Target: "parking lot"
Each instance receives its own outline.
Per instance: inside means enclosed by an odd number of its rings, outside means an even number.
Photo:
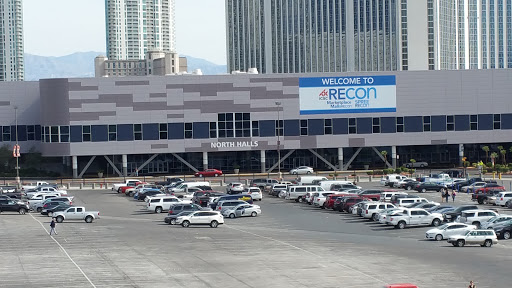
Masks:
[[[426,227],[416,227],[399,230],[338,212],[322,210],[305,204],[287,201],[265,195],[263,201],[255,203],[262,207],[262,215],[252,218],[225,219],[226,223],[218,228],[169,226],[163,223],[164,214],[147,213],[143,203],[107,190],[75,190],[68,193],[75,196],[74,205],[84,205],[88,210],[99,210],[101,218],[91,224],[80,221],[57,224],[58,236],[48,236],[50,218],[34,213],[23,215],[3,212],[0,216],[0,239],[3,244],[0,249],[0,286],[5,287],[288,287],[380,287],[387,283],[410,282],[422,287],[467,287],[469,280],[474,280],[478,287],[510,287],[510,268],[512,241],[502,241],[491,248],[471,247],[455,248],[445,242],[424,241]],[[471,203],[470,195],[458,194],[455,204]],[[439,202],[442,198],[436,193],[425,193],[426,198]],[[361,183],[364,188],[381,187],[376,183]]]

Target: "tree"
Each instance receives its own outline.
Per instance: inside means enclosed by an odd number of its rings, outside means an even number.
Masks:
[[[498,157],[498,153],[494,152],[492,152],[490,157],[491,157],[493,165],[493,167],[495,163],[495,159]]]
[[[488,161],[488,157],[489,159],[488,155],[489,151],[489,147],[488,146],[484,146],[483,145],[482,150],[485,151],[486,155],[486,162],[485,160],[486,164]]]
[[[506,165],[506,155],[507,151],[503,149],[499,151],[501,152],[500,153],[502,156],[502,160],[504,165]]]
[[[43,160],[41,153],[37,152],[35,148],[33,146],[28,152],[27,154],[23,155],[23,164],[27,167],[39,169],[41,168],[40,166]]]
[[[388,152],[384,150],[380,152],[383,157],[384,157],[385,161],[385,167],[383,168],[386,168],[388,163],[387,158],[387,156]]]

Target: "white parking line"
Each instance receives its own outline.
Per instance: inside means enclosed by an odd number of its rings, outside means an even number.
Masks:
[[[296,246],[292,244],[279,240],[269,237],[261,235],[233,227],[225,224],[224,226],[234,230],[248,234],[265,239],[276,242],[280,243],[280,244],[288,246],[301,251],[322,259],[326,258],[312,252]],[[335,263],[345,268],[353,271],[375,280],[376,281],[383,284],[387,284],[386,282],[371,275],[363,272],[354,268],[345,265],[338,262],[332,261]]]
[[[77,268],[86,279],[91,285],[92,287],[96,288],[96,286],[85,273],[80,267],[71,257],[61,244],[51,235],[50,236],[52,239],[60,248],[68,258]],[[47,234],[49,235],[49,233],[45,226],[42,223],[42,222],[37,219],[30,213],[29,214],[30,216],[41,225]]]

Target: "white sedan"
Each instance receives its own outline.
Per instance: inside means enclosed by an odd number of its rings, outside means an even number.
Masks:
[[[258,201],[256,200],[262,201],[262,193],[260,189],[261,188],[255,187],[249,187],[244,190],[244,192],[250,195],[251,195],[253,201]]]
[[[290,171],[289,173],[293,175],[306,174],[310,174],[314,173],[314,172],[313,168],[306,166],[302,166],[295,168],[291,170]]]
[[[226,217],[233,218],[240,217],[244,217],[248,216],[255,217],[261,214],[261,209],[259,205],[243,204],[241,204],[231,209],[227,209],[221,214]]]
[[[450,236],[457,235],[464,235],[468,231],[478,228],[474,225],[468,225],[468,224],[452,222],[453,223],[448,223],[431,229],[426,232],[426,239],[433,239],[437,241],[440,241],[444,239],[448,239]]]

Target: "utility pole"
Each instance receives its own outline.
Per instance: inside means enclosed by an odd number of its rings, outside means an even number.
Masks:
[[[16,144],[14,148],[14,153],[13,153],[16,159],[16,178],[17,188],[19,189],[21,188],[21,184],[20,180],[19,171],[20,167],[19,166],[19,152],[18,135],[18,130],[17,111],[18,107],[16,106],[14,106],[15,114],[15,138]]]
[[[275,103],[278,109],[277,110],[277,120],[278,118],[277,125],[277,142],[278,162],[278,178],[280,182],[282,180],[281,169],[281,162],[280,143],[281,130],[280,115],[280,110],[281,102],[276,101]]]

